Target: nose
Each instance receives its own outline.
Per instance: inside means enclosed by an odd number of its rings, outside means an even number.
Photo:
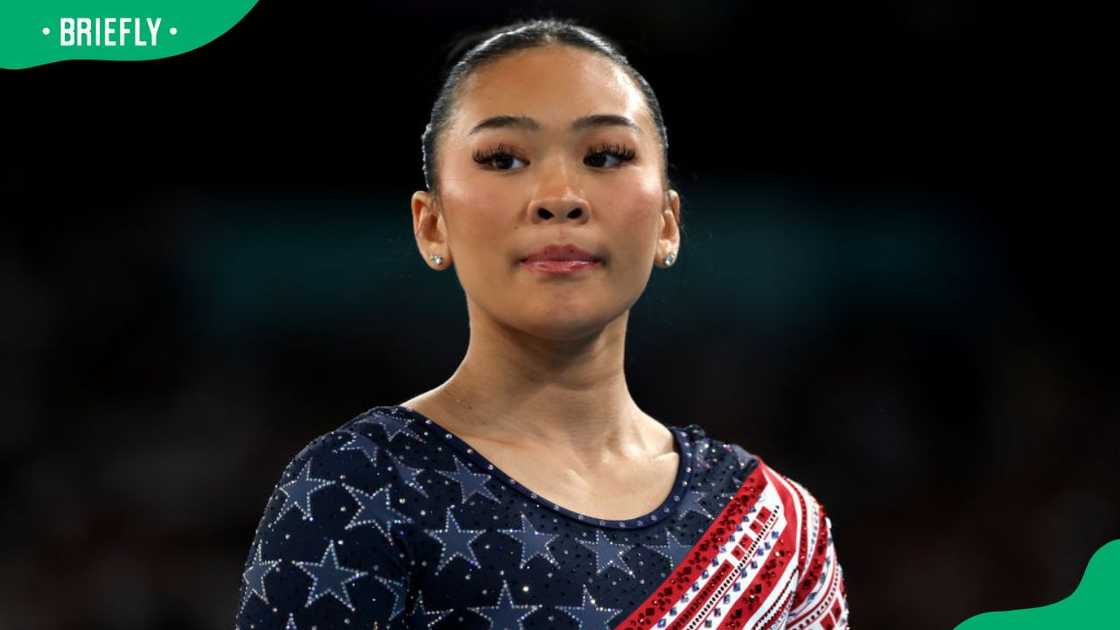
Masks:
[[[559,157],[541,163],[538,171],[540,178],[536,191],[527,208],[531,222],[586,222],[590,216],[590,205],[578,187],[578,183],[564,157]]]

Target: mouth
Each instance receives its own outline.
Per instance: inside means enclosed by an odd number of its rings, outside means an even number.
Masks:
[[[550,244],[520,259],[522,263],[555,263],[559,262],[568,263],[580,262],[585,263],[601,263],[602,259],[588,251],[574,244]]]
[[[589,260],[533,260],[523,259],[520,264],[529,270],[550,275],[568,275],[598,268],[602,266],[602,261],[593,258]]]

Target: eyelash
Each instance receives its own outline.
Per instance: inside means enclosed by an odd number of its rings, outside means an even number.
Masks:
[[[598,155],[609,155],[615,157],[620,162],[619,166],[634,159],[636,153],[633,149],[621,144],[604,143],[588,150],[585,159]],[[497,157],[504,156],[525,160],[517,156],[515,151],[501,143],[494,147],[486,150],[477,150],[473,156],[474,161],[482,165],[487,165]],[[497,170],[511,170],[509,169],[493,169]]]

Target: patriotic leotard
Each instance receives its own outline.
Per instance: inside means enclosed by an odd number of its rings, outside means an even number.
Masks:
[[[583,515],[547,501],[515,481],[456,436],[417,411],[397,405],[374,407],[312,441],[289,462],[267,503],[244,565],[236,621],[237,630],[433,629],[646,629],[741,628],[842,630],[848,628],[846,589],[824,509],[804,487],[780,474],[741,447],[708,437],[699,425],[670,426],[681,461],[671,494],[653,511],[635,520],[605,520]]]

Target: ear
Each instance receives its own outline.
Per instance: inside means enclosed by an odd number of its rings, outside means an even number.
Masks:
[[[427,191],[417,191],[412,195],[411,202],[412,219],[417,246],[425,263],[434,268],[442,268],[448,265],[451,259],[450,253],[447,243],[446,223],[437,206],[435,195]],[[442,264],[437,265],[430,259],[433,254],[443,258]]]
[[[676,190],[670,189],[665,194],[665,205],[661,212],[662,224],[659,234],[656,252],[656,263],[662,267],[664,259],[670,252],[679,257],[680,237],[680,196]]]

